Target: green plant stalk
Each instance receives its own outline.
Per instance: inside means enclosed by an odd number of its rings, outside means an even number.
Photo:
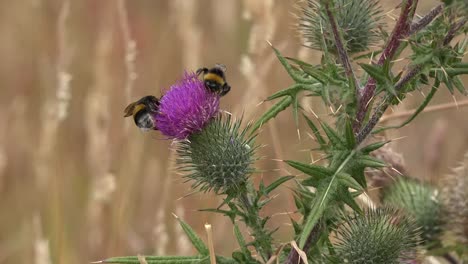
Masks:
[[[338,53],[341,63],[343,66],[350,85],[353,90],[356,90],[356,95],[359,95],[359,85],[356,77],[352,68],[348,54],[343,40],[342,33],[339,29],[332,10],[330,7],[330,2],[334,2],[330,0],[323,0],[327,16],[332,29]]]
[[[366,125],[362,129],[359,133],[356,138],[357,144],[362,143],[365,139],[372,131],[375,126],[383,115],[388,107],[390,106],[391,102],[395,97],[393,94],[387,93],[382,100],[382,101],[376,109],[374,113]],[[421,72],[422,68],[421,66],[416,66],[409,71],[395,86],[395,91],[399,91],[401,89]]]
[[[418,0],[407,0],[403,1],[399,18],[395,27],[388,42],[377,63],[377,65],[383,65],[388,60],[393,60],[396,52],[397,52],[402,40],[407,34],[410,30],[411,21],[418,3]],[[355,121],[353,127],[354,132],[357,133],[361,127],[362,122],[363,122],[369,107],[369,102],[373,97],[375,92],[376,86],[376,80],[370,77],[362,91],[360,99],[358,101],[358,108]]]
[[[387,93],[384,97],[380,104],[376,109],[374,113],[367,123],[359,132],[357,136],[357,144],[362,143],[366,137],[370,134],[381,118],[388,107],[390,106],[391,102],[395,97],[394,95]],[[423,69],[422,65],[416,65],[411,69],[396,83],[394,88],[397,92],[403,88],[407,84],[413,80]],[[445,38],[443,39],[442,46],[447,46],[455,36],[455,33],[467,23],[468,21],[467,19],[461,19],[461,20],[451,26],[451,27]]]
[[[254,188],[250,182],[248,182],[244,192],[240,193],[237,199],[245,215],[244,220],[245,224],[249,227],[252,233],[251,235],[253,236],[257,243],[256,249],[258,253],[262,258],[265,262],[269,260],[272,254],[273,250],[271,240],[271,236],[267,230],[265,230],[262,224],[262,220],[259,214],[259,210],[257,206],[251,198],[257,194]]]

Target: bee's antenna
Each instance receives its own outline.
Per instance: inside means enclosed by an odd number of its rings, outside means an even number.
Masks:
[[[208,68],[204,67],[203,68],[199,68],[196,72],[196,74],[197,76],[201,74],[202,73],[207,73],[209,71]]]

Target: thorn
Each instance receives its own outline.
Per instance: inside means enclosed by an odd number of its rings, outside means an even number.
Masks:
[[[446,78],[449,79],[448,75],[444,67],[441,67],[442,72],[443,71]]]
[[[232,116],[232,113],[225,110],[222,110],[222,112],[231,116]]]
[[[390,139],[390,142],[388,143],[392,143],[391,142],[403,139],[407,138],[409,136],[401,136],[403,137],[393,138],[395,139]]]
[[[366,109],[368,107],[370,103],[374,98],[375,95],[373,95],[368,101],[366,104]]]
[[[313,115],[314,115],[316,119],[320,120],[317,114],[313,111],[311,107],[309,107],[309,109]]]
[[[265,102],[267,101],[265,100],[263,100],[257,104],[256,107],[260,106],[261,105]]]
[[[395,168],[393,166],[391,169],[396,172],[402,176],[403,176],[403,174]]]
[[[386,171],[388,170],[380,170],[382,171],[391,179],[395,182],[397,181],[397,179],[391,175],[391,174]]]
[[[281,159],[271,159],[272,161],[283,162],[285,161]]]
[[[315,142],[317,142],[316,138],[311,134],[309,133],[311,132],[306,132],[307,135]]]
[[[336,111],[334,112],[337,113],[338,113],[342,107],[343,106],[341,103],[340,105]]]
[[[394,63],[405,60],[407,58],[399,58],[401,59],[396,59],[390,62]]]
[[[96,264],[101,263],[105,263],[105,260],[102,260],[98,261],[90,262],[90,264]]]
[[[179,217],[174,213],[170,213],[177,219],[179,219]]]
[[[179,201],[185,198],[197,193],[197,191],[193,191],[180,197],[175,200],[178,201]]]
[[[318,159],[313,162],[312,164],[314,164],[325,159],[326,159],[326,157],[322,157]]]
[[[299,141],[301,138],[300,131],[298,127],[297,129],[297,133]]]
[[[273,47],[272,43],[268,40],[266,40],[267,43],[272,47]]]
[[[459,106],[455,96],[453,94],[452,96],[453,100],[458,111],[459,107]]]

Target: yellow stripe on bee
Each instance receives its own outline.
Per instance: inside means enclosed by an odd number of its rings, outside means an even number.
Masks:
[[[133,111],[133,115],[137,114],[139,111],[144,109],[147,107],[143,104],[139,104],[135,106]]]
[[[216,74],[212,73],[206,73],[208,74],[204,75],[204,80],[209,80],[214,81],[219,84],[224,85],[224,81],[222,77]]]

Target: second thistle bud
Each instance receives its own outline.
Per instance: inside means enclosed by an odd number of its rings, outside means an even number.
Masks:
[[[355,0],[353,1],[341,0],[330,1],[335,4],[331,8],[340,29],[342,29],[342,37],[345,42],[348,52],[353,53],[367,50],[370,45],[374,44],[377,40],[378,32],[378,28],[381,18],[381,10],[376,0]],[[299,29],[306,41],[306,45],[314,49],[323,50],[325,44],[328,51],[334,51],[335,43],[327,16],[322,1],[314,0],[307,0],[307,6],[302,8],[302,14],[299,24]]]
[[[336,256],[332,257],[327,263],[352,263],[397,264],[403,261],[415,259],[419,240],[418,228],[414,221],[398,211],[390,208],[368,210],[364,215],[355,214],[344,218],[337,232],[337,242],[335,246]]]
[[[440,245],[439,237],[441,233],[443,224],[441,210],[440,198],[436,189],[428,185],[406,178],[400,177],[397,182],[388,187],[388,189],[384,195],[384,202],[393,206],[401,209],[413,217],[421,229],[422,233],[423,242],[426,247],[430,248]]]

